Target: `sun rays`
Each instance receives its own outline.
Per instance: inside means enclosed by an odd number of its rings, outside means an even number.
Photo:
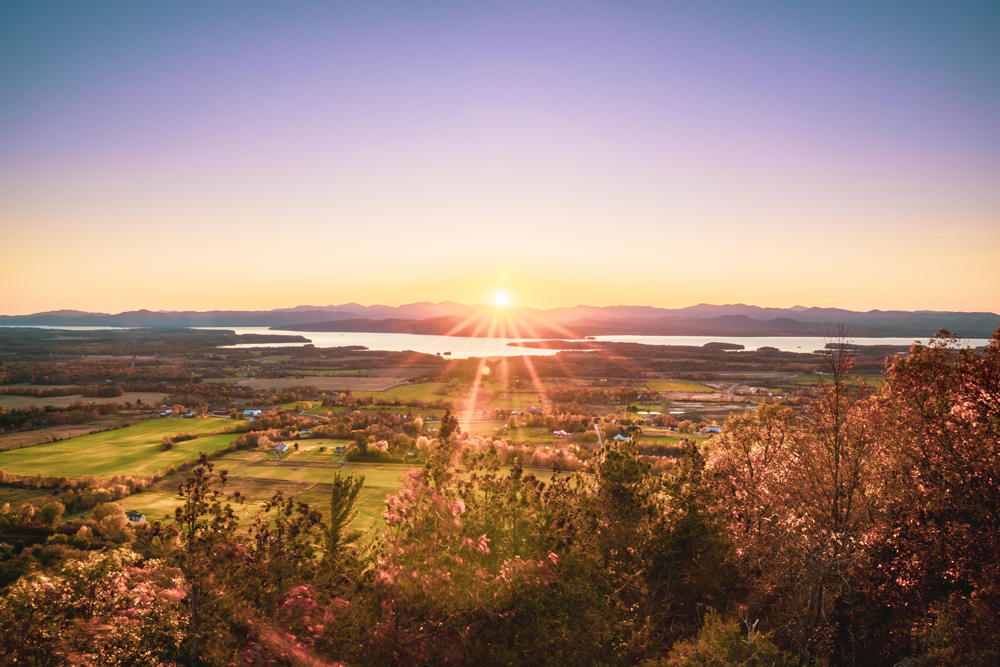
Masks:
[[[510,299],[507,293],[500,291],[493,296],[494,307],[483,307],[454,326],[446,335],[455,335],[485,338],[514,339],[543,339],[547,338],[580,339],[580,335],[556,322],[542,318],[530,310],[506,307]],[[503,391],[512,392],[518,389],[511,385],[510,366],[507,358],[495,359],[483,357],[478,360],[476,370],[466,404],[462,414],[462,420],[468,422],[474,417],[477,411],[480,394],[491,390],[491,382]],[[546,400],[545,386],[530,355],[522,355],[521,360],[533,390],[544,404]],[[557,355],[556,363],[562,364]]]

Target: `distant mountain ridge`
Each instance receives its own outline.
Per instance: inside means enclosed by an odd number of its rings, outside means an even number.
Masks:
[[[874,310],[865,312],[815,307],[770,308],[741,304],[702,304],[678,309],[631,305],[597,307],[580,305],[553,309],[513,308],[507,312],[517,321],[530,324],[531,331],[519,330],[520,337],[557,338],[598,335],[830,335],[841,322],[849,327],[851,336],[878,337],[927,337],[942,327],[965,338],[989,338],[1000,322],[1000,314],[977,312],[893,311]],[[0,316],[0,325],[16,326],[211,327],[270,327],[296,331],[336,331],[426,333],[458,335],[488,335],[489,326],[481,326],[477,315],[494,312],[491,306],[448,302],[420,302],[398,306],[349,304],[321,306],[306,305],[265,311],[182,311],[170,312],[142,310],[111,314],[63,310],[17,316]]]

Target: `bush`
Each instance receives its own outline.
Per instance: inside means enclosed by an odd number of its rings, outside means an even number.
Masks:
[[[77,549],[84,550],[90,548],[90,539],[79,535],[71,535],[57,534],[49,537],[46,542],[46,545],[52,545],[59,544],[69,546]]]
[[[672,648],[668,660],[658,663],[664,667],[700,667],[707,665],[722,667],[777,667],[796,664],[797,660],[787,656],[783,656],[767,636],[754,632],[749,644],[738,622],[727,623],[715,611],[709,611],[704,618],[704,624],[696,637],[676,643]]]
[[[171,450],[174,446],[174,441],[169,437],[165,437],[162,439],[160,447],[161,451],[167,451]]]
[[[47,526],[53,526],[60,521],[65,511],[65,507],[61,502],[53,501],[42,506],[40,513],[41,521]]]
[[[183,432],[175,435],[172,439],[173,443],[177,443],[191,440],[199,438],[198,434],[191,432]]]

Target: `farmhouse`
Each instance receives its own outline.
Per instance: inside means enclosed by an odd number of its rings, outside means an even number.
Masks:
[[[553,431],[553,435],[557,438],[566,438],[570,436],[570,434],[564,430],[556,430],[558,431]]]
[[[145,516],[135,510],[129,510],[126,515],[128,519],[131,523],[136,524],[141,523],[146,521]]]

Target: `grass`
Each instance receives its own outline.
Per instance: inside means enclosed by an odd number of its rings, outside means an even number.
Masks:
[[[46,498],[51,498],[51,490],[47,489],[25,489],[13,487],[0,486],[0,507],[9,502],[12,508],[24,502],[43,501],[39,504],[44,504]]]
[[[342,377],[358,375],[360,373],[365,372],[361,369],[333,370],[304,370],[298,369],[294,372],[307,377],[313,376],[318,377]]]
[[[403,401],[414,401],[441,400],[447,397],[438,391],[449,386],[447,383],[427,382],[401,385],[387,390],[371,392],[361,391],[353,392],[357,396],[370,396],[374,399],[388,401],[398,400]]]
[[[823,383],[828,384],[832,384],[831,376],[819,376],[812,374],[802,374],[787,378],[780,380],[780,384],[784,385],[789,384],[799,386],[817,386]],[[867,373],[860,376],[872,387],[878,387],[885,383],[886,380],[884,375],[879,373]],[[848,378],[848,384],[856,384],[858,380],[854,377]]]
[[[0,452],[0,469],[19,475],[34,475],[40,472],[44,475],[78,478],[87,474],[103,479],[114,475],[145,474],[198,457],[199,452],[208,452],[223,448],[238,436],[234,434],[206,436],[176,444],[170,451],[159,451],[162,437],[188,431],[203,434],[220,429],[227,425],[228,419],[198,419],[166,418],[151,420],[126,428],[25,448]]]
[[[645,384],[649,389],[660,392],[688,392],[711,393],[718,393],[718,390],[699,383],[688,380],[648,380]]]
[[[121,405],[127,402],[135,403],[138,398],[148,405],[158,405],[166,398],[168,394],[157,392],[127,392],[121,396],[108,398],[94,397],[85,397],[79,394],[65,396],[39,397],[16,395],[0,395],[0,408],[9,409],[22,409],[32,406],[50,406],[64,408],[76,403],[116,403]]]

